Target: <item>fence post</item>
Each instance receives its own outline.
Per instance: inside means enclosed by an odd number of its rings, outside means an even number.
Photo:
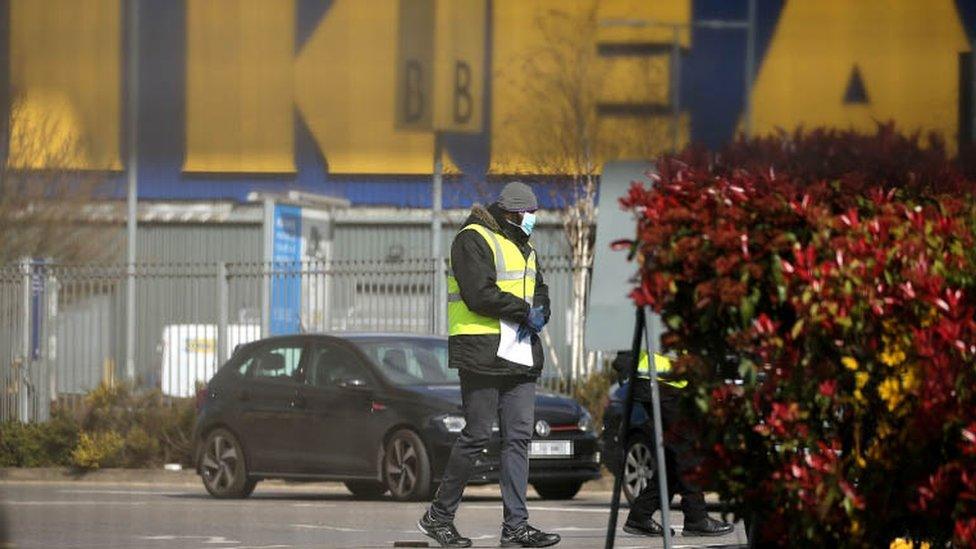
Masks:
[[[261,337],[268,337],[270,333],[271,305],[271,281],[274,257],[273,253],[274,241],[274,210],[275,206],[273,200],[265,197],[263,204],[263,261],[261,295],[262,300],[261,319]]]
[[[32,290],[31,269],[31,258],[24,258],[21,263],[22,281],[22,338],[21,359],[18,384],[18,403],[19,421],[28,422],[31,418],[30,371],[32,350],[31,345],[31,294]]]
[[[228,326],[227,322],[228,302],[228,281],[226,263],[220,261],[217,265],[217,321],[218,325],[217,344],[217,368],[224,364],[228,357]]]
[[[58,310],[58,281],[54,268],[48,268],[45,274],[45,290],[44,294],[46,298],[44,319],[43,340],[42,347],[47,366],[48,380],[48,401],[54,405],[58,400],[57,357],[57,334],[56,330]],[[53,262],[49,261],[49,265]]]
[[[445,304],[441,302],[441,296],[439,283],[440,263],[439,258],[435,256],[432,261],[432,272],[431,289],[432,305],[431,309],[432,313],[432,333],[437,334],[441,333],[442,322],[441,317],[445,316],[441,311],[441,306]]]

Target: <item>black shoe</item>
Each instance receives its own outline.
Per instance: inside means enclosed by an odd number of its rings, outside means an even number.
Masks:
[[[699,521],[684,523],[683,536],[698,536],[711,537],[727,535],[734,531],[734,527],[732,524],[714,519],[710,517],[706,517]]]
[[[634,535],[652,537],[663,537],[663,528],[658,522],[652,519],[648,519],[645,521],[636,521],[628,519],[622,529],[627,533]],[[676,533],[671,529],[670,533],[673,537]]]
[[[545,533],[531,526],[526,523],[519,528],[512,531],[503,528],[500,540],[500,547],[530,547],[534,548],[551,546],[560,542],[561,538],[558,534],[552,533]]]
[[[442,547],[459,548],[464,548],[471,547],[472,541],[468,538],[461,537],[452,522],[448,522],[438,521],[430,516],[428,510],[417,523],[417,527],[422,533],[438,542]]]

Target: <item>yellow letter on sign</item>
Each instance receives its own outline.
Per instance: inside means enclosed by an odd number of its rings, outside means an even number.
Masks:
[[[487,13],[485,0],[439,0],[436,5],[434,104],[434,124],[436,129],[455,132],[480,132],[482,128],[482,112],[484,104],[484,63]]]
[[[294,171],[293,62],[295,14],[293,0],[187,0],[187,46],[186,155],[184,170],[207,172],[281,173]]]
[[[12,167],[35,169],[120,169],[119,148],[120,113],[120,4],[118,0],[14,0],[10,5],[10,65],[11,87],[15,93],[12,98],[8,162]]]
[[[952,143],[957,124],[959,79],[958,53],[969,50],[970,46],[954,2],[950,0],[929,0],[922,2],[875,0],[821,0],[816,2],[787,2],[756,80],[752,99],[755,131],[765,133],[784,128],[828,126],[873,132],[877,121],[895,120],[903,131],[938,131]]]

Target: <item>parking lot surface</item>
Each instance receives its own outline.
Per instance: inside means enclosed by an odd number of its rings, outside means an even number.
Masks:
[[[385,498],[357,500],[339,483],[292,485],[276,482],[260,483],[251,498],[244,500],[217,500],[207,495],[202,486],[186,484],[160,485],[83,483],[79,482],[0,482],[0,500],[13,548],[110,548],[155,549],[184,548],[270,549],[340,547],[393,547],[395,541],[427,541],[414,527],[426,504],[422,503],[398,503]],[[591,548],[603,547],[609,511],[610,492],[585,491],[570,501],[542,501],[530,490],[530,521],[535,526],[562,534],[563,541],[558,547]],[[476,547],[497,547],[502,509],[497,486],[469,488],[456,521],[461,533],[472,538]],[[741,522],[732,535],[719,538],[684,537],[680,534],[681,512],[673,511],[670,519],[678,531],[673,547],[740,547],[747,543]],[[616,548],[663,547],[662,540],[635,537],[618,530]],[[627,509],[622,509],[618,525],[622,525]]]

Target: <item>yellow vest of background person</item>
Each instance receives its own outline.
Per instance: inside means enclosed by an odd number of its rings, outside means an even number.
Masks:
[[[671,360],[667,357],[663,355],[655,353],[654,358],[655,369],[658,374],[660,382],[667,384],[680,390],[688,385],[687,380],[683,380],[663,379],[662,375],[666,378],[671,369]],[[643,379],[650,379],[650,365],[649,356],[646,351],[642,351],[638,365],[637,373],[637,377]]]
[[[492,231],[481,225],[471,223],[460,231],[471,230],[477,232],[485,239],[493,253],[496,270],[496,284],[501,291],[517,296],[531,305],[535,291],[536,271],[536,255],[533,248],[526,260],[517,245],[498,233]],[[449,336],[499,334],[501,331],[499,319],[480,315],[470,310],[461,298],[459,286],[452,270],[447,277]]]

